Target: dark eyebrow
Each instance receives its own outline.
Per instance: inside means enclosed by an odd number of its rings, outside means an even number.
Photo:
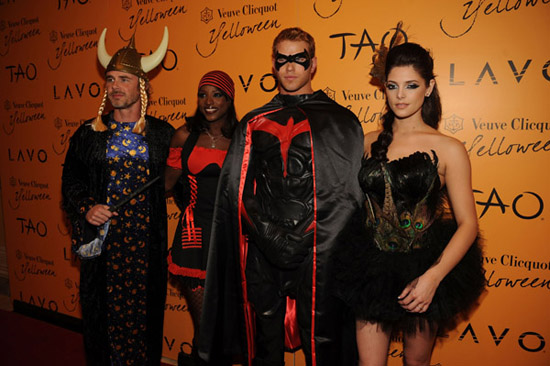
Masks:
[[[414,83],[412,82],[420,83],[420,81],[416,80],[407,80],[409,81],[405,81],[405,83]],[[398,82],[391,80],[387,80],[388,84],[389,82],[396,83]]]

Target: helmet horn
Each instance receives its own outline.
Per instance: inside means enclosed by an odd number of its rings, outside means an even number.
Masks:
[[[101,34],[98,42],[97,51],[98,59],[101,64],[106,69],[108,65],[112,57],[113,56],[109,55],[106,49],[105,44],[105,40],[107,29],[108,28],[104,28],[103,32]]]
[[[155,52],[150,55],[146,56],[142,56],[141,61],[142,70],[147,73],[159,65],[162,61],[166,53],[167,49],[169,36],[167,27],[165,25],[164,31],[163,38],[159,46]]]

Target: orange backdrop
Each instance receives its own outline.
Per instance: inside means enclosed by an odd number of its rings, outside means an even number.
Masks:
[[[425,0],[412,1],[314,0],[309,1],[253,0],[169,0],[62,0],[50,1],[0,0],[0,146],[1,178],[11,292],[13,299],[79,318],[79,278],[77,264],[71,254],[68,230],[60,205],[60,175],[69,138],[82,121],[96,115],[103,89],[102,69],[96,60],[97,40],[102,29],[108,27],[107,48],[113,54],[136,32],[138,50],[147,54],[158,46],[165,24],[170,30],[169,50],[161,68],[152,76],[153,94],[148,112],[177,126],[196,109],[196,90],[199,78],[207,71],[220,68],[229,73],[236,83],[236,107],[239,116],[271,99],[277,87],[271,71],[270,52],[272,39],[283,28],[300,25],[317,39],[318,69],[313,85],[358,115],[366,131],[376,129],[384,106],[384,95],[369,83],[368,72],[373,50],[401,19],[409,39],[432,50],[443,104],[441,131],[463,141],[469,152],[473,168],[473,183],[482,233],[485,239],[485,261],[489,291],[472,318],[438,341],[431,364],[448,365],[549,365],[550,250],[546,203],[550,201],[550,110],[548,106],[550,87],[550,5],[548,0],[505,1]],[[184,301],[173,288],[169,288],[166,308],[164,356],[175,359],[180,348],[189,353],[193,329]],[[397,338],[390,349],[390,365],[401,365],[401,345]],[[178,211],[171,202],[169,208],[170,234],[174,231]],[[287,354],[287,360],[303,366],[302,354]]]

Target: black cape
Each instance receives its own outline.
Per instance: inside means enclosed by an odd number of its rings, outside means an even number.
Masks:
[[[150,205],[150,233],[147,290],[147,340],[149,347],[147,356],[149,364],[158,364],[161,360],[164,311],[167,285],[167,215],[164,182],[164,170],[169,150],[169,145],[174,129],[169,123],[146,115],[146,139],[149,151],[149,168],[151,177],[162,177],[149,189]],[[106,202],[109,178],[106,155],[106,144],[112,134],[111,130],[96,132],[91,129],[91,119],[79,127],[72,136],[63,167],[62,180],[63,207],[72,226],[72,248],[73,252],[96,235],[96,228],[85,221],[85,214],[93,205]],[[89,364],[109,364],[109,354],[107,348],[107,332],[104,320],[106,314],[104,296],[106,290],[104,281],[105,273],[105,256],[101,254],[98,258],[82,260],[80,264],[80,301],[82,309],[85,345]],[[103,115],[103,122],[107,125],[110,119],[110,115]]]
[[[251,126],[257,118],[285,107],[291,103],[301,109],[309,120],[312,136],[314,169],[315,231],[313,276],[315,289],[313,293],[314,315],[312,336],[315,342],[316,364],[322,365],[322,350],[320,345],[325,334],[332,338],[335,326],[340,328],[344,322],[333,315],[340,305],[332,295],[331,283],[330,258],[342,230],[354,212],[360,209],[363,197],[358,181],[358,173],[363,152],[363,133],[358,119],[352,112],[336,103],[320,90],[312,94],[288,97],[278,94],[268,103],[245,116],[235,132],[223,166],[218,187],[208,261],[199,348],[199,353],[202,358],[213,362],[225,356],[241,352],[250,363],[254,348],[253,309],[248,301],[244,268],[246,261],[246,243],[244,239],[240,217],[243,184],[246,176],[251,147]],[[353,317],[351,320],[351,349],[350,354],[354,353]]]

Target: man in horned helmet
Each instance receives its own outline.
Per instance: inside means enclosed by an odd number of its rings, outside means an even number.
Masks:
[[[136,51],[134,37],[112,57],[105,50],[106,28],[101,35],[98,44],[98,59],[105,68],[105,92],[97,117],[84,123],[72,136],[63,167],[62,184],[63,206],[72,225],[72,249],[80,258],[80,291],[85,348],[89,365],[159,365],[161,356],[163,319],[166,290],[166,206],[164,191],[164,170],[169,148],[169,142],[174,130],[168,123],[146,115],[148,82],[147,73],[160,64],[167,50],[168,32],[165,27],[163,41],[153,54],[143,57]],[[103,115],[107,98],[113,109],[111,113]]]

